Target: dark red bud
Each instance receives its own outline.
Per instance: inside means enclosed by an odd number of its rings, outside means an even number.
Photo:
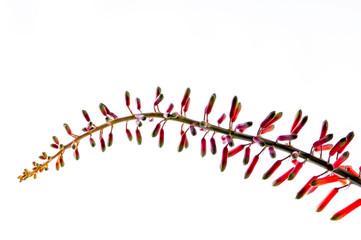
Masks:
[[[141,145],[142,142],[142,138],[141,133],[138,127],[136,129],[136,137],[138,145]]]
[[[308,116],[304,116],[300,123],[295,127],[291,133],[294,134],[298,134],[299,132],[303,127],[306,123],[308,119]]]
[[[106,149],[106,145],[103,137],[100,138],[100,143],[102,152],[104,152]]]
[[[330,150],[329,155],[330,156],[332,156],[347,142],[347,138],[345,137],[341,139],[334,145],[334,147]]]
[[[213,155],[215,155],[217,151],[216,143],[214,137],[211,137],[210,140],[210,150]]]
[[[319,147],[320,146],[331,140],[332,140],[333,136],[333,134],[329,134],[325,136],[319,140],[313,143],[313,148]]]
[[[77,160],[79,160],[80,157],[78,148],[76,148],[74,152],[74,158]]]
[[[344,150],[354,137],[354,132],[350,132],[346,137],[347,140],[345,144],[341,147],[339,149],[337,152],[339,154],[343,152]]]
[[[318,206],[316,210],[317,212],[321,212],[328,204],[332,199],[338,192],[338,188],[335,188],[331,190],[331,191],[323,200]]]
[[[290,130],[291,133],[298,124],[302,117],[302,110],[299,110],[296,115],[295,118],[295,119],[291,128],[291,132]]]
[[[266,118],[261,122],[260,126],[261,128],[265,128],[270,121],[275,117],[276,112],[275,111],[271,111],[273,112],[270,112]]]
[[[243,164],[246,165],[248,164],[250,157],[250,152],[251,150],[249,145],[245,150],[245,152],[243,160]]]
[[[276,152],[273,146],[271,146],[267,149],[269,149],[269,151],[271,158],[275,158],[276,156]]]
[[[244,149],[245,145],[241,144],[243,145],[238,145],[238,146],[228,151],[228,157],[231,157],[235,155]]]
[[[156,137],[158,134],[160,130],[161,124],[162,123],[158,123],[155,127],[152,133],[152,137]]]
[[[163,94],[160,94],[156,99],[154,103],[154,106],[156,106],[163,100],[164,96]]]
[[[93,148],[94,147],[96,146],[96,143],[92,137],[89,138],[90,144]]]
[[[110,132],[108,138],[108,147],[112,146],[113,142],[113,136],[112,132]]]
[[[57,137],[55,136],[52,137],[55,144],[59,145],[59,141]]]
[[[233,96],[235,97],[233,98],[231,107],[229,115],[230,119],[231,121],[235,113],[238,102],[238,100],[237,96]]]
[[[72,132],[68,124],[64,123],[64,127],[66,131],[69,135],[72,135]]]
[[[181,107],[183,108],[188,100],[189,97],[191,92],[190,88],[187,88],[185,92],[184,96],[181,103]]]
[[[253,137],[253,142],[257,143],[259,146],[264,147],[265,145],[264,141],[262,140],[258,137]]]
[[[159,134],[159,140],[158,144],[160,148],[163,146],[164,142],[164,130],[165,129],[161,128]]]
[[[206,108],[206,112],[204,113],[209,114],[211,113],[211,112],[216,99],[216,95],[215,93],[213,94],[212,95]]]
[[[329,121],[325,120],[322,125],[322,127],[320,137],[319,139],[321,139],[325,137],[327,133],[328,127],[328,122]]]
[[[281,164],[282,162],[282,160],[278,160],[264,173],[263,178],[263,180],[265,180],[269,178],[278,168]]]
[[[90,122],[90,118],[88,114],[85,110],[82,110],[83,115],[87,122]]]
[[[228,145],[226,145],[223,149],[222,154],[222,158],[220,166],[221,173],[222,172],[226,169],[227,164],[228,152]]]
[[[126,129],[126,133],[129,140],[130,141],[132,141],[133,137],[131,132],[127,127]]]
[[[251,175],[253,171],[255,166],[257,163],[259,159],[259,155],[255,155],[247,170],[246,170],[244,178],[246,179]]]
[[[107,116],[107,110],[105,109],[107,109],[105,105],[101,103],[100,102],[99,106],[101,113],[105,116]]]
[[[333,167],[334,168],[338,168],[341,164],[347,160],[349,156],[349,152],[347,151],[345,152],[334,162]]]
[[[191,99],[189,97],[185,105],[184,106],[183,111],[186,112],[187,112],[189,108],[190,102]]]
[[[172,109],[173,111],[174,106],[175,105],[171,103],[168,108],[166,112],[169,113],[171,113]]]
[[[206,154],[206,139],[203,137],[201,140],[201,155],[203,158]]]
[[[219,118],[217,122],[219,126],[224,120],[225,120],[226,116],[227,115],[223,113],[220,118]]]
[[[60,147],[56,144],[51,144],[50,146],[53,148],[58,149]]]
[[[191,124],[189,128],[192,135],[192,136],[196,136],[197,134],[197,132],[193,124],[192,125]]]
[[[293,170],[295,168],[292,168],[290,169],[285,173],[275,180],[274,181],[272,184],[274,186],[278,186],[283,183],[287,178],[288,180],[289,175]]]

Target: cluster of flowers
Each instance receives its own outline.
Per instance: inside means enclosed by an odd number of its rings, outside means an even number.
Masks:
[[[192,136],[197,135],[197,128],[204,133],[201,139],[201,157],[207,156],[207,142],[206,137],[208,133],[212,134],[209,140],[211,154],[217,154],[217,148],[215,136],[217,132],[222,134],[221,138],[223,145],[220,167],[220,171],[225,171],[228,159],[238,154],[244,150],[243,164],[248,166],[244,175],[245,179],[249,178],[254,170],[262,153],[267,149],[271,158],[277,158],[276,148],[288,152],[287,156],[277,160],[273,164],[263,175],[264,180],[270,178],[286,159],[290,160],[293,166],[273,181],[273,186],[278,186],[287,180],[293,180],[307,162],[316,162],[327,171],[311,178],[297,194],[295,199],[300,199],[304,196],[313,192],[320,186],[338,181],[342,186],[333,188],[317,208],[318,212],[322,211],[341,189],[345,189],[352,184],[361,185],[360,173],[356,173],[350,165],[343,165],[349,156],[349,152],[344,150],[354,137],[354,133],[350,132],[346,137],[342,138],[334,145],[329,143],[333,139],[333,134],[328,134],[328,121],[323,122],[319,139],[313,143],[309,154],[293,147],[291,143],[297,138],[299,133],[307,122],[309,116],[303,116],[302,111],[298,110],[289,133],[285,135],[279,135],[275,141],[267,140],[263,135],[274,130],[275,124],[282,116],[282,112],[271,111],[260,124],[256,135],[247,135],[243,133],[253,125],[251,121],[235,124],[242,107],[236,95],[233,97],[230,110],[228,115],[229,119],[228,129],[222,128],[221,124],[226,120],[227,115],[223,113],[219,118],[216,126],[208,123],[208,117],[211,113],[216,99],[216,94],[212,95],[204,110],[203,121],[197,121],[187,118],[187,112],[189,108],[191,90],[187,88],[181,102],[180,112],[173,112],[174,104],[170,104],[165,112],[161,112],[159,105],[165,97],[158,86],[153,104],[154,112],[148,113],[142,113],[140,99],[136,97],[136,107],[139,113],[135,115],[130,107],[130,93],[125,91],[125,103],[131,115],[127,117],[119,118],[104,104],[100,103],[99,108],[105,119],[105,123],[96,127],[86,110],[81,111],[87,123],[82,135],[74,135],[68,124],[64,124],[65,131],[74,139],[66,145],[61,144],[55,135],[51,147],[59,151],[51,157],[44,151],[39,157],[44,163],[38,163],[34,161],[32,170],[24,169],[23,174],[18,177],[21,182],[30,177],[37,178],[38,173],[48,170],[48,164],[56,158],[55,168],[58,170],[65,165],[63,155],[66,149],[70,148],[74,150],[73,155],[77,161],[80,157],[78,146],[80,141],[85,137],[89,137],[90,145],[95,148],[96,143],[92,136],[95,132],[99,131],[99,137],[100,147],[103,152],[113,144],[113,126],[118,123],[125,122],[125,132],[130,142],[134,138],[128,126],[128,121],[136,120],[135,136],[138,144],[142,144],[142,137],[140,129],[146,119],[152,122],[154,118],[161,118],[152,132],[152,137],[158,137],[159,148],[164,145],[164,127],[167,121],[172,120],[181,122],[180,141],[178,147],[178,152],[183,151],[189,144],[187,135],[189,131]],[[361,199],[359,199],[333,215],[331,219],[336,220],[340,219],[361,205]],[[254,144],[263,148],[251,158],[251,148]],[[106,143],[103,136],[103,129],[110,126],[110,131]],[[246,140],[246,143],[235,146],[234,139]],[[322,159],[323,151],[328,151],[328,161]],[[318,159],[313,155],[317,152],[321,155]],[[335,161],[330,162],[335,155]]]

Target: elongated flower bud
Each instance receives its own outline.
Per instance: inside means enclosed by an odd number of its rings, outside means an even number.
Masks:
[[[247,122],[239,124],[236,125],[235,130],[237,130],[241,132],[242,133],[248,128],[252,126],[253,124],[254,123],[250,121],[248,122]]]
[[[193,124],[191,125],[190,125],[189,129],[190,131],[192,136],[196,136],[197,134],[197,132]]]
[[[106,109],[107,109],[105,105],[102,103],[100,103],[99,106],[101,113],[105,116],[107,116],[108,113]]]
[[[246,170],[244,178],[247,179],[252,173],[259,159],[259,155],[255,155],[247,170]]]
[[[313,148],[315,148],[322,145],[327,142],[331,140],[332,140],[333,136],[333,134],[329,134],[325,136],[319,140],[313,143]]]
[[[245,145],[241,144],[242,145],[239,145],[232,149],[228,151],[228,157],[231,157],[235,155],[244,149]]]
[[[182,100],[181,103],[181,104],[182,109],[185,105],[189,97],[191,92],[190,88],[187,88],[184,95]]]
[[[276,156],[276,152],[273,146],[269,146],[271,147],[268,147],[269,153],[271,157],[271,158],[275,158]]]
[[[315,152],[321,151],[321,148],[323,152],[324,151],[332,149],[333,145],[334,144],[327,144],[320,146],[315,148],[315,150],[314,148]]]
[[[69,135],[72,135],[72,132],[68,124],[64,123],[64,127],[66,131]]]
[[[132,141],[133,137],[131,132],[127,127],[126,129],[126,133],[129,140],[130,141]]]
[[[138,127],[136,129],[136,137],[138,145],[141,145],[142,142],[142,138],[141,133]]]
[[[62,154],[59,158],[59,163],[61,167],[64,167],[65,165],[65,163],[63,159],[63,158]]]
[[[57,137],[55,136],[52,137],[52,138],[55,144],[59,145],[59,141]]]
[[[329,155],[330,156],[332,156],[347,142],[347,138],[345,137],[341,139],[334,145],[334,147],[330,150]]]
[[[325,137],[327,133],[328,127],[328,122],[329,121],[325,120],[322,125],[322,127],[320,137],[319,139],[321,139]]]
[[[108,136],[108,147],[112,146],[113,142],[113,135],[111,131]]]
[[[201,155],[203,158],[206,154],[206,139],[203,137],[201,140]]]
[[[290,169],[285,173],[275,180],[274,181],[272,184],[274,186],[278,186],[283,183],[287,178],[288,180],[289,175],[293,170],[295,168],[292,168]]]
[[[307,122],[308,118],[308,116],[304,116],[300,123],[295,127],[291,133],[292,134],[298,134],[299,132]]]
[[[136,105],[138,110],[141,111],[141,100],[138,98],[136,98]]]
[[[283,114],[282,112],[278,112],[264,127],[265,128],[267,128],[277,121],[281,118]]]
[[[319,186],[330,183],[336,182],[338,181],[340,177],[337,175],[330,175],[328,176],[314,180],[309,184],[312,186]]]
[[[225,139],[226,137],[226,141],[230,147],[233,147],[234,146],[234,142],[232,137],[230,135],[226,135]]]
[[[103,152],[107,149],[106,148],[105,142],[103,137],[100,137],[100,143],[102,152]]]
[[[127,107],[131,106],[130,105],[130,94],[127,90],[125,93],[125,102]]]
[[[343,209],[336,213],[331,217],[331,220],[339,220],[354,210],[360,206],[361,206],[361,199],[358,199]]]
[[[331,190],[331,191],[323,200],[318,206],[316,210],[317,212],[321,212],[328,204],[332,199],[338,192],[338,188],[335,188]]]
[[[268,126],[265,128],[261,130],[261,134],[263,134],[273,131],[275,127],[274,125],[269,125],[271,126]]]
[[[311,187],[310,183],[317,179],[317,176],[313,176],[304,186],[297,194],[296,197],[296,199],[300,199],[309,191],[312,186]]]
[[[219,126],[224,120],[225,120],[226,116],[227,115],[223,113],[220,118],[219,118],[217,122]]]
[[[213,155],[215,155],[217,151],[216,143],[214,137],[211,137],[210,140],[210,150]]]
[[[50,146],[53,148],[58,149],[59,146],[56,144],[51,144]]]
[[[181,152],[183,149],[185,145],[186,140],[187,138],[186,137],[186,133],[183,133],[181,136],[181,140],[178,146],[178,152]]]
[[[60,167],[60,163],[59,160],[58,160],[55,165],[57,171],[59,171]]]
[[[277,160],[264,174],[262,178],[264,180],[268,179],[278,168],[281,165],[282,161],[283,160]]]
[[[156,137],[158,134],[160,130],[161,124],[162,123],[158,123],[155,127],[152,133],[152,137]]]
[[[160,94],[156,99],[154,103],[154,106],[156,106],[164,99],[164,95],[162,94]]]
[[[222,158],[220,166],[221,173],[222,172],[226,169],[227,164],[228,152],[228,145],[226,145],[223,149],[222,154]]]
[[[211,112],[216,99],[216,95],[215,93],[213,94],[212,95],[206,108],[206,114],[210,114]]]
[[[303,162],[298,162],[293,169],[293,171],[291,171],[288,177],[288,180],[293,180],[295,178],[302,167],[303,166]]]
[[[354,132],[350,132],[346,137],[347,140],[345,144],[341,147],[339,149],[337,152],[339,154],[343,152],[344,150],[354,137]]]
[[[257,143],[259,146],[264,147],[265,145],[264,141],[262,140],[258,137],[253,137],[253,142]]]
[[[231,121],[235,113],[238,101],[238,100],[237,96],[233,96],[235,97],[233,98],[231,107],[229,115],[230,119]]]
[[[234,112],[234,114],[232,118],[231,119],[232,124],[234,122],[235,122],[241,110],[241,106],[242,107],[240,102],[239,101]]]
[[[168,107],[166,111],[166,112],[170,114],[174,107],[174,104],[171,103]]]
[[[96,145],[96,144],[93,138],[91,137],[90,136],[89,140],[92,147],[95,147]]]
[[[349,152],[347,151],[345,152],[334,162],[333,167],[334,168],[338,168],[342,163],[346,161],[349,156]]]
[[[294,140],[298,137],[297,136],[296,134],[290,134],[288,135],[280,135],[277,139],[277,141],[289,141]]]
[[[187,112],[189,108],[190,102],[191,99],[189,97],[186,103],[183,108],[183,111],[186,112]]]
[[[243,162],[244,165],[247,165],[249,161],[250,157],[250,149],[251,151],[250,146],[248,146],[245,150],[245,152]]]
[[[76,148],[74,152],[74,158],[77,160],[79,160],[80,156],[78,148]]]
[[[273,112],[270,112],[266,118],[261,122],[260,127],[263,128],[275,117],[276,112],[275,111],[271,111]]]
[[[90,122],[90,118],[88,114],[85,110],[82,110],[83,115],[87,122]]]
[[[158,86],[156,89],[156,99],[161,93],[161,88]]]
[[[159,134],[159,140],[158,144],[160,148],[164,145],[164,130],[165,129],[161,128]]]
[[[296,115],[290,132],[291,132],[291,134],[294,129],[298,124],[302,117],[302,110],[299,110]]]

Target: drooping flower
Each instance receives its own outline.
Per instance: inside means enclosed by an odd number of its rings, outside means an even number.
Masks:
[[[298,134],[299,132],[307,122],[308,118],[308,116],[304,116],[299,124],[295,127],[291,133],[292,134]]]
[[[323,200],[318,206],[316,210],[317,212],[321,212],[328,204],[332,199],[338,192],[339,189],[337,188],[332,189],[331,191]]]
[[[222,172],[226,169],[227,164],[228,152],[228,145],[226,145],[223,149],[222,154],[222,158],[220,166],[221,173]]]
[[[246,145],[242,144],[240,145],[239,145],[236,147],[228,151],[228,157],[231,157],[235,155],[241,151],[243,150]]]
[[[338,181],[340,177],[337,175],[331,175],[321,178],[316,179],[311,182],[310,183],[311,186],[319,186],[330,183],[336,182]]]
[[[201,155],[203,158],[206,154],[206,140],[204,136],[201,140]]]
[[[288,177],[288,180],[293,180],[295,178],[302,167],[303,166],[303,162],[298,162],[293,169],[293,171],[291,171]]]
[[[285,173],[275,180],[274,181],[272,184],[274,186],[278,186],[284,182],[285,180],[289,178],[289,174],[293,171],[294,167],[290,169]]]
[[[243,160],[243,164],[246,165],[248,164],[250,157],[250,152],[251,150],[249,145],[245,150],[245,152]]]
[[[338,168],[342,163],[346,161],[349,156],[349,152],[347,151],[345,152],[334,162],[333,167],[334,168]]]
[[[210,139],[210,150],[213,155],[215,155],[217,151],[216,143],[214,138],[213,135]]]
[[[248,168],[245,173],[244,178],[247,179],[252,173],[259,159],[259,154],[258,154],[254,156],[253,159],[250,164]]]
[[[361,206],[361,199],[358,199],[343,209],[336,213],[331,217],[331,220],[339,220],[354,210],[360,206]]]
[[[302,117],[302,110],[299,110],[296,114],[292,127],[291,128],[291,132],[290,130],[291,134],[294,129],[298,124]]]
[[[278,169],[282,162],[282,160],[277,160],[264,174],[262,178],[264,180],[268,179],[274,172]]]
[[[303,187],[297,194],[296,197],[296,199],[300,199],[309,191],[312,186],[309,184],[318,178],[317,176],[313,176]]]

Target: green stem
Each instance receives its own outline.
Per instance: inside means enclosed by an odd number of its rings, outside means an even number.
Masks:
[[[264,141],[267,146],[272,146],[277,149],[285,152],[290,154],[295,151],[299,152],[299,157],[315,164],[327,170],[327,171],[331,171],[341,177],[349,179],[350,183],[361,187],[361,179],[358,177],[341,168],[334,169],[332,165],[326,161],[322,159],[289,145],[287,145],[260,137]],[[61,154],[65,152],[66,149],[70,148],[73,142],[80,142],[84,138],[108,127],[115,124],[123,122],[131,121],[136,119],[135,115],[119,118],[110,121],[110,124],[105,123],[105,124],[98,126],[94,129],[77,137],[72,141],[66,145],[46,162],[46,165]],[[231,135],[235,139],[246,140],[244,141],[253,142],[253,135],[248,135],[243,133],[235,132],[232,130],[213,125],[208,123],[207,125],[201,128],[227,135]],[[167,118],[168,121],[175,121],[188,124],[194,124],[194,126],[201,127],[201,121],[192,120],[191,118],[183,117]],[[165,118],[163,113],[155,112],[157,113],[144,113],[140,114],[148,118]]]

